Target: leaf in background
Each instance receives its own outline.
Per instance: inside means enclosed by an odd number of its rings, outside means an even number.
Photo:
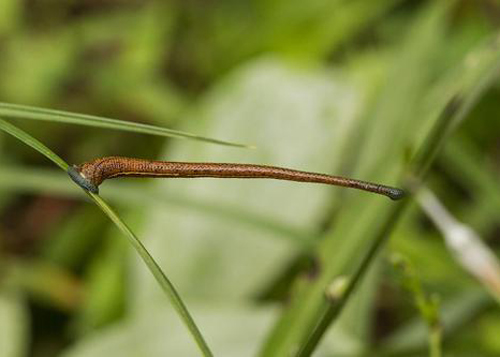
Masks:
[[[0,116],[11,118],[17,118],[57,122],[82,125],[118,130],[128,131],[145,134],[169,137],[182,138],[238,147],[250,147],[248,146],[195,135],[184,132],[178,131],[141,123],[129,122],[95,116],[34,107],[4,103],[0,103]]]
[[[459,328],[469,327],[470,320],[477,316],[478,312],[488,307],[491,300],[483,290],[471,289],[443,302],[442,305],[442,322],[445,335],[453,335]],[[404,356],[409,353],[425,349],[427,347],[428,333],[426,323],[419,317],[409,321],[382,341],[380,350],[392,356],[400,354]]]
[[[29,32],[25,33],[21,32],[12,37],[7,41],[5,50],[2,51],[0,69],[3,78],[0,84],[0,90],[2,94],[2,101],[33,103],[44,103],[52,101],[63,85],[64,81],[73,69],[72,64],[77,46],[72,36],[66,32],[59,32],[47,34],[36,33],[36,36]]]
[[[259,0],[251,2],[220,1],[215,7],[189,7],[188,17],[201,19],[191,22],[186,41],[189,43],[185,63],[179,64],[182,69],[200,72],[200,75],[211,79],[231,69],[249,59],[254,59],[256,55],[263,53],[277,53],[284,54],[292,61],[315,63],[321,61],[366,28],[384,14],[389,13],[400,0],[380,0],[372,3],[362,0],[314,0],[306,1]],[[193,61],[198,65],[194,68],[190,67]]]
[[[47,262],[41,259],[34,259],[26,262],[22,261],[16,263],[10,278],[14,285],[29,294],[30,300],[44,306],[66,312],[73,312],[80,303],[82,295],[80,280],[69,271]]]
[[[117,6],[96,2],[52,2],[0,0],[0,100],[99,114],[208,135],[264,143],[261,151],[230,153],[189,141],[163,140],[157,137],[31,120],[12,120],[68,158],[113,154],[173,158],[184,160],[204,159],[277,164],[393,183],[404,172],[403,161],[411,158],[433,127],[433,121],[450,102],[471,106],[482,93],[477,80],[496,78],[476,68],[497,71],[488,61],[500,63],[495,46],[484,46],[485,51],[474,51],[456,71],[448,70],[483,37],[498,29],[499,1],[416,2],[409,0],[298,0],[131,2]],[[317,297],[325,295],[324,287],[342,279],[356,289],[316,350],[314,356],[377,354],[424,355],[426,328],[415,322],[407,300],[368,249],[377,253],[385,238],[370,239],[393,218],[388,203],[354,191],[295,183],[256,181],[175,180],[121,179],[104,183],[101,194],[119,207],[133,227],[143,227],[167,265],[175,268],[174,282],[180,282],[196,312],[210,318],[202,320],[217,353],[229,355],[255,354],[276,315],[264,305],[283,301],[284,309],[294,305],[294,298],[315,288],[314,280],[330,273]],[[30,353],[38,355],[53,347],[61,350],[71,338],[71,353],[186,355],[198,355],[194,346],[152,280],[137,265],[129,265],[131,256],[113,244],[96,245],[108,231],[121,235],[107,220],[91,205],[81,203],[86,199],[63,172],[34,167],[45,163],[44,158],[0,132],[0,234],[8,244],[6,252],[0,243],[0,259],[11,258],[10,241],[24,246],[24,232],[37,236],[35,250],[23,259],[28,285],[21,287],[35,304],[32,341],[26,341]],[[443,296],[447,354],[499,355],[500,313],[486,300],[467,296],[478,284],[449,259],[441,239],[411,204],[391,240],[391,248],[406,253],[418,268],[427,287]],[[497,115],[500,92],[496,87],[483,98],[461,130],[461,137],[435,167],[429,182],[455,214],[491,240],[498,236],[498,134],[500,127]],[[53,308],[39,320],[37,304],[47,302],[36,290],[58,293],[49,298],[59,310],[71,297],[38,262],[49,258],[75,268],[86,280],[86,303],[70,303],[62,321]],[[48,197],[55,203],[64,201],[83,209],[59,210],[63,222],[41,231],[30,230],[38,200]],[[354,113],[346,130],[327,125],[318,129],[316,117],[330,117],[330,102],[348,102],[352,93]],[[412,21],[421,9],[441,3],[453,4],[449,29],[444,17],[426,29]],[[315,83],[331,81],[341,85],[340,91],[325,96]],[[422,169],[429,166],[437,150],[419,155]],[[131,285],[121,286],[122,268],[132,268]],[[116,311],[129,301],[128,318],[118,321]],[[353,270],[365,275],[358,284],[351,283]],[[44,255],[40,248],[48,238],[56,238]],[[262,52],[279,60],[254,61]],[[296,304],[313,314],[305,298]],[[319,321],[311,318],[297,322],[305,325]],[[303,68],[284,65],[283,58]],[[370,268],[357,269],[360,259]],[[7,259],[5,272],[9,273],[12,259]],[[270,130],[276,117],[280,118],[277,128]],[[156,217],[137,223],[152,212]],[[319,239],[328,240],[314,251]],[[313,145],[305,156],[300,149]],[[58,334],[44,334],[55,327]],[[232,71],[228,81],[220,77]],[[301,129],[297,117],[304,117]],[[314,260],[315,251],[323,260]]]
[[[84,264],[89,255],[96,247],[102,239],[102,231],[108,222],[101,212],[88,205],[86,205],[74,211],[76,213],[47,233],[47,237],[40,248],[40,253],[43,258],[60,266],[73,269],[78,269]],[[69,190],[73,191],[76,197],[82,197],[75,191],[71,182],[67,182],[66,177],[60,175],[61,180],[52,180],[52,186],[61,188],[63,187],[58,181],[66,181]],[[37,175],[33,178],[43,182],[43,176]],[[25,174],[30,175],[29,170],[22,170],[21,175]],[[0,181],[0,185],[5,188],[9,185]],[[7,176],[9,173],[5,169],[3,171]]]
[[[171,160],[189,159],[195,161],[241,162],[271,164],[313,171],[335,172],[342,159],[339,155],[349,136],[359,97],[342,76],[320,71],[309,71],[291,67],[275,59],[269,58],[257,61],[230,76],[206,96],[199,110],[204,118],[207,133],[232,135],[239,140],[253,140],[258,146],[259,150],[243,153],[236,153],[211,147],[176,145],[164,153]],[[297,247],[284,240],[276,239],[280,233],[254,227],[242,226],[239,222],[184,209],[167,208],[153,204],[146,216],[151,217],[145,225],[145,234],[149,246],[159,254],[158,259],[175,277],[181,291],[188,297],[218,302],[252,298],[281,271],[298,252]],[[167,193],[177,193],[187,197],[221,205],[227,204],[233,207],[258,214],[300,231],[309,232],[312,240],[320,224],[322,215],[331,198],[330,192],[338,194],[342,189],[323,186],[268,180],[163,180],[156,184]],[[154,307],[159,300],[148,277],[141,273],[136,279],[137,309]]]
[[[198,352],[188,338],[180,325],[175,323],[175,317],[169,307],[161,307],[147,314],[135,316],[121,323],[100,331],[82,340],[62,354],[63,357],[99,357],[116,356],[127,357],[146,356],[150,357],[171,356],[197,356]],[[266,334],[275,310],[237,305],[211,307],[195,304],[189,304],[195,306],[194,313],[203,327],[214,348],[214,355],[232,357],[248,357],[256,355],[258,345],[254,342],[262,339]]]
[[[0,37],[10,32],[17,27],[21,19],[21,15],[22,3],[16,0],[3,0],[0,4]]]
[[[114,229],[108,234],[100,238],[105,238],[104,247],[96,255],[88,265],[85,276],[85,285],[86,291],[85,298],[75,318],[75,326],[76,330],[80,336],[87,334],[109,324],[116,323],[118,319],[124,315],[127,292],[126,280],[127,272],[128,247],[125,241],[118,235],[122,234]]]
[[[460,265],[489,291],[493,298],[500,302],[500,264],[495,254],[488,245],[484,243],[482,237],[468,225],[457,220],[445,207],[432,191],[422,188],[417,197],[417,201],[422,209],[435,225],[441,234],[448,248],[450,254]]]
[[[63,170],[67,171],[69,165],[63,160],[56,154],[49,149],[43,144],[39,141],[33,137],[3,119],[0,118],[0,129],[8,133],[27,145],[31,147],[35,150],[42,154],[49,159]]]
[[[29,314],[22,295],[13,291],[2,288],[0,291],[0,352],[3,357],[22,357],[26,355],[28,351],[29,333]]]
[[[449,91],[437,107],[445,108],[441,117],[434,115],[421,117],[416,109],[421,106],[428,91],[436,70],[433,66],[436,53],[443,50],[443,31],[446,25],[447,4],[433,3],[419,17],[392,69],[387,85],[370,116],[370,125],[366,122],[367,138],[363,145],[358,170],[370,179],[385,182],[401,170],[401,158],[411,142],[425,133],[429,136],[419,149],[419,155],[415,169],[419,175],[424,174],[437,151],[453,129],[461,120],[494,77],[494,72],[498,66],[493,59],[499,56],[498,49],[490,43],[475,50],[475,55],[490,51],[491,56],[480,56],[478,62],[457,74],[467,79],[455,82],[454,93],[464,100],[456,102]],[[325,310],[324,292],[327,285],[339,275],[349,275],[354,280],[363,275],[372,260],[377,254],[404,206],[382,201],[375,197],[367,197],[362,200],[357,197],[345,204],[333,230],[325,238],[318,250],[320,257],[320,276],[300,292],[287,310],[265,346],[264,354],[269,356],[290,354],[306,342]],[[434,124],[440,124],[429,134],[428,127]],[[367,252],[360,265],[359,258],[362,251]],[[344,306],[339,304],[334,319]]]
[[[306,2],[294,1],[271,0],[262,2],[261,6],[267,8],[264,29],[267,33],[263,37],[267,47],[284,53],[294,59],[305,59],[314,61],[323,59],[379,18],[391,10],[401,1],[397,0],[368,1],[360,0],[314,0]]]
[[[309,249],[312,245],[310,234],[307,230],[296,228],[260,213],[226,203],[216,204],[210,201],[172,192],[166,192],[159,187],[152,188],[140,182],[124,181],[114,182],[106,187],[106,196],[112,202],[141,208],[152,203],[175,207],[189,211],[194,210],[208,216],[212,216],[231,221],[236,221],[243,225],[251,227],[255,226],[266,231],[276,232],[275,237],[288,240],[290,244]],[[13,193],[27,193],[31,194],[42,193],[66,198],[81,199],[85,198],[79,192],[74,190],[74,184],[68,180],[65,175],[61,176],[59,171],[43,169],[36,169],[24,166],[20,167],[8,165],[1,165],[0,169],[2,173],[0,177],[0,191],[7,191]],[[62,263],[71,264],[72,259],[78,259],[85,250],[88,242],[81,242],[78,247],[71,246],[71,241],[59,242],[66,238],[70,240],[79,239],[79,235],[70,237],[65,234],[75,234],[75,222],[84,222],[92,217],[79,217],[69,223],[67,229],[63,226],[62,231],[56,234],[53,245],[49,242],[46,253],[48,259],[54,259]],[[80,227],[78,234],[85,234],[84,230],[98,229],[95,218],[92,224],[87,224],[83,231]],[[68,254],[62,258],[60,254]],[[79,252],[72,251],[79,248]]]
[[[199,145],[190,145],[189,149],[180,143],[168,151],[168,157],[173,160],[188,157],[192,160],[231,161],[266,163],[327,172],[340,165],[342,158],[336,155],[346,145],[356,112],[358,95],[341,76],[323,72],[299,70],[274,59],[264,59],[256,62],[227,79],[206,96],[199,110],[208,121],[205,130],[210,133],[228,133],[240,139],[255,140],[259,145],[260,150],[242,155]],[[251,299],[285,268],[298,251],[296,245],[284,240],[275,239],[280,233],[253,226],[243,226],[237,221],[185,208],[168,207],[150,202],[150,209],[146,211],[146,242],[161,262],[175,277],[183,294],[189,299],[205,301],[203,305],[227,303]],[[338,194],[341,189],[262,180],[165,180],[157,183],[158,188],[170,194],[180,194],[190,199],[211,202],[216,206],[229,204],[237,209],[265,216],[294,229],[309,232],[312,240],[321,220],[321,213],[329,203],[330,191]],[[164,303],[153,281],[138,268],[134,272],[135,317],[161,313]],[[255,340],[245,334],[244,323],[235,323],[231,329],[232,340],[242,339],[256,348]],[[88,347],[112,344],[118,339],[127,339],[127,334],[103,334],[102,341],[88,340]],[[161,344],[163,354],[167,351],[175,354],[177,348],[190,348],[183,339],[179,343],[180,347],[162,345],[166,335],[164,330],[151,344]],[[230,349],[231,341],[225,338],[223,344],[217,344],[216,351]],[[208,331],[210,336],[219,333],[215,323]]]
[[[86,48],[117,48],[105,61],[85,62],[79,69],[80,75],[85,77],[98,100],[107,108],[125,108],[125,112],[131,111],[159,125],[169,124],[178,119],[186,108],[189,101],[183,94],[181,88],[168,78],[158,75],[164,72],[165,57],[171,56],[171,46],[174,41],[178,19],[178,6],[170,2],[148,2],[139,7],[124,7],[106,16],[89,16],[84,18],[73,27]]]
[[[186,307],[175,288],[161,268],[138,238],[127,225],[100,196],[86,191],[85,192],[127,238],[150,271],[160,288],[167,297],[199,348],[201,353],[205,356],[211,356],[212,354],[202,335]],[[8,133],[39,152],[51,160],[66,172],[69,165],[42,143],[20,129],[1,119],[0,120],[0,129]]]
[[[439,161],[441,166],[448,172],[464,187],[469,187],[474,198],[473,204],[466,204],[471,209],[461,215],[463,218],[482,234],[494,229],[500,208],[500,189],[498,185],[498,172],[494,169],[495,162],[489,162],[488,158],[480,152],[478,147],[462,136],[458,136],[447,145]]]

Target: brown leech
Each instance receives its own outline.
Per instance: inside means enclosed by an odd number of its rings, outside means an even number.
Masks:
[[[358,189],[384,195],[394,200],[402,199],[406,193],[401,189],[373,183],[347,178],[270,166],[247,164],[219,163],[202,163],[180,162],[154,161],[122,157],[106,157],[70,167],[67,174],[81,187],[93,193],[98,194],[98,187],[105,179],[128,176],[133,177],[197,178],[201,177],[224,178],[266,178],[302,182],[320,183]]]

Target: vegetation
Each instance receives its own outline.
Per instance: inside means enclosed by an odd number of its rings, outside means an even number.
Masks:
[[[495,119],[500,101],[500,1],[313,0],[306,1],[93,1],[67,2],[2,0],[0,6],[0,356],[211,356],[393,356],[500,355],[500,267],[497,241],[500,204],[498,139],[500,122]],[[183,161],[238,162],[268,164],[329,173],[405,187],[411,195],[400,202],[353,190],[267,180],[166,180],[122,179],[102,184],[100,196],[82,192],[64,172],[70,164],[112,155]]]

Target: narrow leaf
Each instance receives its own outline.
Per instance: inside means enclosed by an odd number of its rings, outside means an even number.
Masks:
[[[148,267],[186,326],[195,340],[204,356],[213,356],[208,346],[190,314],[175,288],[162,270],[137,237],[123,221],[118,216],[103,199],[96,195],[86,192],[92,199],[112,221],[127,237],[132,245]],[[4,120],[0,119],[0,129],[10,134],[47,157],[64,170],[67,170],[68,164],[42,143],[25,132],[9,123]]]
[[[200,141],[235,147],[252,148],[252,146],[199,136],[190,133],[169,129],[147,124],[123,121],[119,120],[96,116],[34,107],[5,103],[0,103],[0,116],[11,118],[16,118],[36,120],[56,122],[81,125],[134,132],[139,133],[159,136],[180,138]]]

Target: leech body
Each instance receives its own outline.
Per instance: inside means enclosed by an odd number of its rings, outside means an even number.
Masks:
[[[271,166],[247,164],[217,163],[170,162],[164,161],[152,161],[133,158],[116,157],[101,158],[68,168],[68,173],[73,180],[84,189],[97,194],[99,185],[106,179],[121,177],[153,177],[176,178],[200,178],[204,177],[219,178],[248,178],[275,179],[302,182],[319,183],[358,189],[384,195],[394,200],[404,197],[405,192],[401,189],[378,184],[341,177]]]

